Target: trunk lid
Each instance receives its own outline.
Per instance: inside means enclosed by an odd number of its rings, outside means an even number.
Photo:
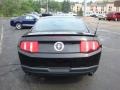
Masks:
[[[31,41],[29,40],[34,41],[38,41],[39,43],[39,53],[59,53],[57,54],[64,53],[79,53],[80,51],[80,41],[83,40],[93,40],[95,36],[89,33],[83,34],[85,33],[67,32],[53,32],[55,33],[51,32],[40,32],[38,33],[29,33],[23,36],[21,40],[26,40]]]

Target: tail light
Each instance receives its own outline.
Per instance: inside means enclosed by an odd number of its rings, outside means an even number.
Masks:
[[[39,45],[37,41],[21,41],[20,44],[20,49],[25,51],[28,52],[35,53],[39,51]]]
[[[80,52],[84,53],[88,53],[93,52],[99,49],[100,47],[100,45],[98,41],[94,40],[90,40],[86,41],[81,41],[80,46]]]

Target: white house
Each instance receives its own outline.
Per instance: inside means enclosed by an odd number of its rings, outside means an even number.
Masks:
[[[86,16],[89,16],[93,14],[99,14],[100,16],[100,14],[104,15],[110,12],[120,12],[120,6],[116,6],[115,4],[115,0],[108,0],[108,2],[105,2],[105,0],[104,1],[102,0],[95,0],[97,1],[93,3],[89,2],[91,3],[87,3],[86,10]],[[83,11],[84,9],[84,5],[81,3],[74,3],[76,4],[72,5],[72,11],[76,13],[82,8]]]

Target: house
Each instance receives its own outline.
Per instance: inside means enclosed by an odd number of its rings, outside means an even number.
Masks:
[[[86,10],[86,14],[84,15],[89,16],[93,14],[102,15],[104,15],[110,12],[120,12],[120,1],[118,0],[119,1],[114,0],[110,0],[104,1],[106,0],[102,1],[104,0],[96,0],[96,2],[92,3],[94,2],[91,2],[87,3]],[[84,12],[84,4],[80,3],[74,3],[76,4],[72,5],[72,11],[76,13],[80,10],[81,7]]]
[[[78,10],[79,12],[81,8],[82,10],[82,3],[81,3],[75,2],[77,3],[73,3],[71,6],[71,11],[75,13],[78,13]]]

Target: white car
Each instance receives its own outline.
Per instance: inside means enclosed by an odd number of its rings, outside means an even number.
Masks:
[[[99,15],[97,16],[99,20],[106,20],[106,15]]]

